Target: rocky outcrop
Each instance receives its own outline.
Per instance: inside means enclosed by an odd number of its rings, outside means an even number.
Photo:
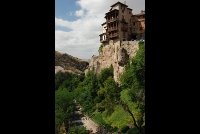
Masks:
[[[102,69],[110,67],[111,63],[113,65],[114,71],[114,78],[117,83],[118,83],[120,74],[124,71],[124,67],[127,63],[128,59],[135,56],[138,48],[138,45],[139,41],[124,41],[120,42],[119,40],[112,41],[114,40],[110,40],[109,43],[105,43],[103,47],[101,53],[100,51],[99,56],[93,56],[90,60],[88,68],[85,71],[86,74],[89,70],[94,70],[97,75],[100,73]]]

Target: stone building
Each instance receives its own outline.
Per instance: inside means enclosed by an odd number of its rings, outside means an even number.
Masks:
[[[134,39],[138,39],[136,38],[141,39],[145,39],[145,11],[142,10],[141,13],[133,15],[132,16],[132,24],[133,22],[132,27],[132,38]]]
[[[134,39],[134,40],[144,39],[145,18],[145,11],[142,11],[141,13],[134,15],[132,13],[132,9],[127,6],[125,1],[124,4],[120,2],[116,2],[118,3],[112,4],[110,10],[105,15],[106,23],[105,21],[102,25],[102,34],[98,35],[100,36],[100,42],[104,44],[106,44],[110,41],[108,40],[123,41],[129,41]]]

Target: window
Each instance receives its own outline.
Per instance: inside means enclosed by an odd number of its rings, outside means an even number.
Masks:
[[[124,6],[122,6],[122,10],[124,11]]]
[[[142,27],[140,27],[140,31],[142,31]]]
[[[121,4],[122,13],[124,13],[125,9],[126,8],[122,5]]]
[[[135,22],[133,22],[133,25],[135,25]]]

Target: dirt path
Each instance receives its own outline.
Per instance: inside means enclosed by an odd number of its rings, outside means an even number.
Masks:
[[[97,124],[93,121],[86,115],[83,114],[81,110],[83,110],[78,106],[77,105],[78,110],[76,111],[74,111],[74,115],[77,117],[80,117],[75,119],[77,120],[74,120],[70,123],[75,124],[80,127],[86,127],[86,129],[91,131],[92,129],[92,133],[93,133],[95,134],[97,131],[99,125]]]

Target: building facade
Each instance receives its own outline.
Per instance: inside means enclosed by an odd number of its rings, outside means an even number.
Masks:
[[[145,11],[142,10],[141,13],[134,15],[132,15],[132,23],[133,21],[132,28],[132,38],[134,39],[138,39],[136,38],[141,39],[145,39]]]
[[[124,4],[120,2],[116,2],[118,3],[112,4],[110,10],[105,15],[106,23],[105,21],[102,25],[102,34],[98,35],[100,36],[100,41],[101,43],[105,43],[109,41],[109,40],[122,41],[129,41],[133,39],[141,39],[144,35],[144,28],[143,28],[145,24],[145,16],[144,18],[140,18],[141,16],[143,17],[145,13],[144,10],[142,13],[135,15],[132,14],[132,9],[127,6],[125,1]],[[140,25],[142,25],[143,30],[140,30]],[[139,27],[139,31],[138,29]]]
[[[103,43],[109,40],[108,39],[107,37],[106,39],[106,32],[107,26],[106,22],[102,24],[102,34],[100,34],[100,42]]]

